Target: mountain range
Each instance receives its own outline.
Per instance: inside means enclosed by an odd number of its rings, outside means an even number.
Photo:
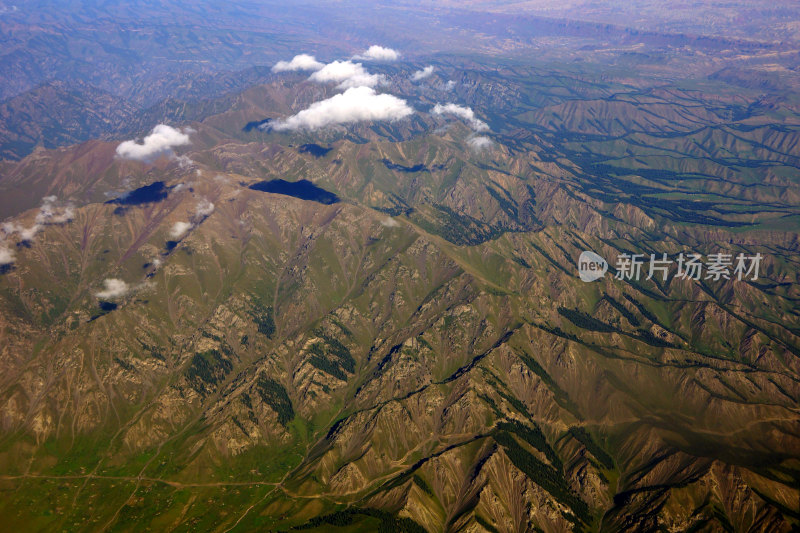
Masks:
[[[428,14],[415,2],[352,11],[330,4],[277,11],[264,27],[284,29],[282,36],[255,32],[251,15],[269,3],[237,4],[218,13],[190,2],[179,11],[204,39],[153,24],[170,3],[144,2],[146,15],[120,5],[67,14],[86,27],[128,36],[127,17],[172,43],[169,57],[209,58],[209,64],[171,72],[111,59],[85,68],[113,76],[101,82],[62,62],[37,80],[30,60],[0,58],[6,100],[0,104],[0,370],[0,518],[9,531],[312,531],[793,531],[800,527],[800,114],[796,89],[796,43],[721,31],[694,35],[669,17],[660,25],[609,26],[605,8],[563,24],[564,13],[545,13],[502,2],[477,2]],[[270,65],[302,51],[343,62],[376,41],[399,48],[398,61],[362,61],[379,80],[372,91],[404,102],[393,120],[361,120],[320,128],[292,128],[290,120],[348,92],[304,72],[274,72]],[[681,278],[673,261],[664,277],[625,278],[619,258],[638,254],[645,258],[724,254],[763,258],[756,276]],[[38,3],[19,30],[0,13],[2,35],[34,35],[54,23]],[[579,257],[586,250],[607,260],[608,272],[596,282],[581,281]],[[143,54],[162,42],[155,37],[103,48],[112,58]],[[409,13],[357,33],[341,21],[362,20],[375,13]],[[247,33],[269,52],[270,62],[231,36]],[[56,45],[33,39],[12,53],[35,55]],[[335,21],[312,40],[307,23],[328,15]],[[64,27],[69,43],[82,42],[81,30]],[[162,138],[170,141],[147,157],[138,155]],[[208,35],[236,22],[212,47]],[[421,23],[442,33],[410,32]]]

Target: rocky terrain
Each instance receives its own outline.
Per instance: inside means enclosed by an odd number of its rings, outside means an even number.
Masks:
[[[395,121],[368,121],[311,131],[280,131],[273,124],[339,92],[334,87],[259,66],[221,77],[185,71],[180,92],[166,75],[154,99],[58,80],[23,89],[0,106],[0,219],[0,521],[11,531],[546,531],[795,531],[800,525],[800,108],[790,85],[756,83],[742,70],[720,70],[741,48],[693,62],[695,78],[675,77],[687,56],[656,61],[660,44],[647,44],[650,57],[618,50],[610,61],[596,41],[577,64],[528,60],[515,56],[439,54],[369,67],[385,77],[385,91],[408,102],[414,112]],[[762,255],[758,277],[682,279],[672,263],[667,277],[617,277],[622,253],[677,257],[680,253]],[[143,137],[163,122],[188,139],[150,159],[123,158],[120,141]],[[578,257],[588,249],[609,260],[608,274],[589,284],[578,278]],[[468,106],[476,115],[468,120],[434,112],[445,101]],[[109,105],[92,116],[79,110],[99,101]],[[495,35],[487,51],[514,46]],[[422,82],[412,75],[428,64],[435,68]],[[735,60],[752,70],[765,58]]]

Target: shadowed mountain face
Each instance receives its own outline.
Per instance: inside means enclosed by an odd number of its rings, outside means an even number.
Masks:
[[[162,115],[189,129],[191,142],[150,163],[122,159],[111,140],[37,150],[18,161],[0,162],[0,281],[0,518],[9,531],[189,530],[194,531],[790,531],[800,526],[800,167],[798,98],[789,85],[756,83],[742,71],[763,68],[784,45],[723,43],[732,50],[716,55],[631,40],[636,32],[593,24],[589,44],[585,24],[606,15],[591,11],[543,61],[458,54],[368,65],[386,77],[386,92],[413,104],[414,114],[395,121],[359,122],[322,130],[266,131],[257,126],[282,119],[341,92],[291,73],[252,81],[220,93],[208,87],[142,112],[125,108],[130,137],[144,138]],[[758,276],[681,278],[673,261],[664,276],[646,271],[649,259],[693,254],[762,257]],[[506,6],[489,2],[492,14],[448,12],[484,25],[485,50],[522,46],[524,35],[502,33]],[[608,273],[593,283],[579,279],[580,256],[588,249],[609,261]],[[431,110],[446,101],[470,107],[489,131]],[[622,276],[618,257],[640,254],[647,262],[639,279]],[[225,50],[230,38],[259,42],[243,27],[214,41]],[[414,81],[413,74],[429,64],[434,74]],[[461,34],[447,26],[432,40]],[[453,40],[464,49],[479,46],[464,37]],[[564,53],[583,62],[550,61]],[[536,26],[558,34],[551,19]],[[335,9],[339,21],[358,17]],[[401,30],[416,22],[397,16]],[[687,65],[698,77],[685,82]],[[737,70],[720,70],[730,58]]]

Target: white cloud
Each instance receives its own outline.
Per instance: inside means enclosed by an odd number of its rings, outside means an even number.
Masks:
[[[0,231],[1,229],[5,237],[10,237],[16,234],[21,235],[24,233],[29,236],[32,231],[34,237],[36,232],[41,228],[35,225],[28,229],[25,228],[20,224],[13,222],[5,222],[0,227]],[[23,239],[20,237],[23,241],[31,239]]]
[[[449,103],[444,105],[438,104],[433,108],[433,113],[438,115],[449,114],[455,115],[468,123],[473,130],[477,131],[488,131],[489,129],[488,125],[484,122],[475,117],[473,110],[471,108],[457,105],[453,103]]]
[[[398,222],[394,219],[390,217],[388,217],[380,221],[380,223],[385,227],[387,227],[391,228],[400,226],[400,223]]]
[[[444,90],[449,91],[455,88],[456,84],[456,82],[452,80],[449,80],[444,86]]]
[[[177,240],[185,236],[188,232],[193,226],[190,222],[179,221],[174,224],[170,230],[169,235],[173,240]]]
[[[57,200],[57,196],[47,196],[43,198],[43,203],[41,208],[35,219],[37,225],[56,224],[64,224],[74,219],[74,208],[72,205],[68,205],[62,209],[58,209],[54,205]]]
[[[15,251],[4,243],[0,243],[0,266],[6,266],[15,263]]]
[[[406,117],[414,111],[404,100],[388,94],[378,94],[370,87],[349,88],[343,93],[315,103],[308,108],[283,120],[271,124],[271,128],[279,131],[303,129],[313,130],[333,125],[365,121],[393,121]]]
[[[63,224],[72,221],[74,218],[74,206],[69,205],[64,208],[62,212],[53,216],[47,223],[54,224]]]
[[[213,203],[205,199],[201,199],[198,203],[196,207],[195,214],[195,218],[201,219],[206,217],[213,213],[215,207]]]
[[[300,54],[295,56],[291,61],[278,61],[272,68],[272,72],[297,71],[317,71],[324,67],[324,63],[318,62],[314,56],[306,54]]]
[[[18,231],[19,225],[15,223],[11,222],[5,222],[0,226],[0,230],[5,234],[3,235],[9,236],[17,231]]]
[[[474,136],[467,139],[467,143],[474,151],[479,151],[490,148],[494,143],[490,137],[484,136]]]
[[[194,214],[191,218],[191,222],[180,221],[175,223],[170,229],[169,235],[172,240],[178,240],[183,238],[191,230],[197,227],[204,219],[212,214],[215,209],[215,205],[211,202],[204,198],[202,198],[196,205]]]
[[[36,224],[28,228],[20,228],[19,234],[20,240],[24,242],[28,242],[32,241],[41,229],[40,225]]]
[[[419,81],[426,78],[430,77],[433,73],[434,69],[434,65],[429,65],[420,70],[414,72],[410,79],[413,81]]]
[[[98,299],[105,300],[112,300],[125,296],[131,289],[125,281],[114,278],[104,279],[104,290],[95,293],[95,295]]]
[[[189,157],[185,155],[176,156],[172,154],[173,159],[177,161],[181,169],[187,169],[195,164],[193,160]]]
[[[395,50],[377,45],[372,45],[361,55],[354,56],[355,59],[382,61],[396,61],[401,55]]]
[[[27,228],[18,223],[10,222],[5,222],[0,229],[7,236],[17,234],[22,242],[31,242],[39,232],[47,225],[55,225],[66,224],[74,219],[74,207],[70,204],[60,208],[54,205],[57,201],[57,196],[47,196],[42,199],[42,205],[35,218],[34,224]]]
[[[172,153],[172,148],[176,146],[188,145],[190,142],[189,133],[194,132],[189,127],[182,131],[163,124],[159,124],[153,128],[152,132],[143,139],[141,143],[134,140],[125,141],[117,146],[116,153],[120,158],[144,161],[151,161],[163,155],[168,155]]]
[[[354,63],[350,61],[335,61],[328,64],[310,76],[309,80],[320,83],[333,82],[338,84],[337,87],[341,89],[366,86],[367,87],[374,87],[385,81],[384,76],[368,73],[361,63]]]

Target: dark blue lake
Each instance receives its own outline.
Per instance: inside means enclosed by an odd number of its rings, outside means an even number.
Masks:
[[[122,205],[140,205],[148,203],[157,202],[161,201],[167,198],[169,190],[163,181],[158,181],[149,185],[141,187],[105,203],[112,203]]]
[[[298,153],[307,153],[317,158],[323,157],[329,153],[333,148],[327,148],[320,145],[311,143],[302,145],[298,149]]]
[[[305,200],[314,201],[319,203],[328,205],[337,203],[340,201],[339,197],[335,194],[319,187],[307,180],[302,180],[295,182],[291,182],[280,179],[259,182],[250,186],[249,189],[265,192],[290,196]]]

